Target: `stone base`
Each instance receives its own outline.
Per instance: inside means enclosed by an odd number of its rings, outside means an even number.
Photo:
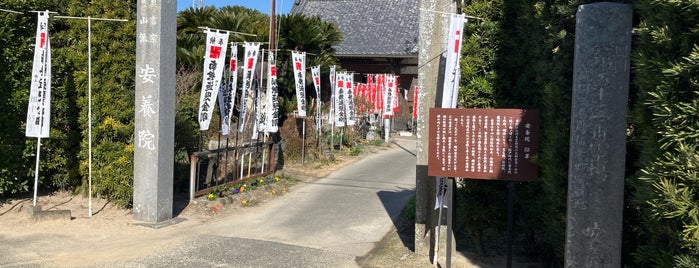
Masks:
[[[68,221],[72,220],[71,211],[69,210],[51,210],[43,211],[41,206],[30,206],[28,210],[29,217],[36,221],[57,220],[64,220]]]
[[[158,229],[176,224],[182,222],[186,220],[185,218],[172,218],[172,219],[156,223],[138,223],[134,224],[137,225],[151,228],[156,229]]]

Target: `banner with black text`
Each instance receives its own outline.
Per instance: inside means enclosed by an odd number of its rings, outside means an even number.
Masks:
[[[237,88],[237,44],[231,44],[231,56],[229,62],[229,66],[228,81],[219,93],[219,105],[221,116],[221,132],[223,136],[228,136],[230,133],[230,124],[233,112]]]
[[[240,99],[239,112],[239,132],[244,132],[246,124],[249,115],[253,109],[254,102],[253,81],[255,74],[254,72],[257,64],[259,53],[260,43],[250,43],[248,42],[244,44],[244,55],[243,84]]]
[[[198,119],[200,130],[208,130],[210,123],[215,103],[220,89],[225,63],[225,58],[228,41],[228,33],[222,33],[211,31],[207,31],[205,56],[204,63],[204,71],[200,96]]]
[[[305,89],[305,64],[306,52],[300,52],[292,51],[292,57],[296,91],[297,103],[297,108],[298,116],[302,117],[306,116],[307,107]]]
[[[51,90],[51,55],[48,28],[48,12],[39,12],[36,34],[34,55],[28,107],[26,122],[26,137],[48,138],[50,130]]]
[[[266,127],[263,131],[271,133],[274,133],[278,131],[279,108],[278,95],[277,76],[276,61],[274,57],[274,53],[270,51],[268,57],[268,72],[267,83],[266,104],[265,117],[266,121],[265,126]]]

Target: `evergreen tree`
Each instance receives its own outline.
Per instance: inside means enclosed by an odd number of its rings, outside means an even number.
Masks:
[[[464,28],[461,60],[460,61],[461,73],[458,106],[468,108],[495,108],[496,102],[496,84],[497,78],[495,66],[498,50],[502,41],[499,35],[503,1],[495,1],[473,0],[462,11],[470,17]],[[488,254],[484,246],[484,233],[489,230],[494,230],[498,233],[505,231],[507,190],[504,182],[499,181],[467,179],[459,182],[455,194],[456,229],[465,229],[469,238],[474,244],[477,254],[482,255]]]
[[[67,19],[68,29],[66,44],[61,50],[66,62],[73,70],[72,77],[75,88],[75,96],[78,109],[77,118],[81,135],[79,158],[79,168],[82,180],[81,191],[87,193],[88,180],[91,175],[94,192],[108,198],[121,206],[130,206],[132,198],[133,170],[133,127],[134,122],[135,30],[136,1],[115,1],[101,0],[88,3],[81,1],[71,1],[66,11],[68,16],[119,19],[128,19],[129,22],[91,20],[91,29],[92,107],[88,106],[88,35],[87,20],[77,19]],[[88,112],[91,107],[92,113],[91,119],[92,123],[92,174],[90,174]]]
[[[629,183],[635,191],[630,199],[638,218],[636,222],[629,222],[636,237],[630,237],[635,265],[649,267],[699,267],[699,197],[696,193],[699,187],[699,96],[699,4],[695,1],[655,1],[641,0],[636,2],[636,10],[640,18],[633,53],[634,84],[637,91],[630,119],[633,137],[634,151],[638,153],[637,174]]]
[[[3,129],[0,133],[0,143],[3,153],[0,157],[0,196],[8,194],[25,192],[33,187],[36,153],[36,139],[25,137],[25,124],[32,68],[37,16],[32,10],[49,10],[53,12],[62,12],[68,1],[5,1],[1,8],[22,12],[23,14],[0,12],[0,51],[3,63],[0,67],[0,108],[3,112],[0,118]],[[74,113],[74,105],[71,104],[70,91],[65,91],[65,85],[71,82],[64,75],[69,69],[61,60],[61,54],[54,49],[52,53],[53,61],[51,125],[50,137],[42,140],[42,144],[39,171],[39,187],[43,189],[73,188],[78,179],[77,164],[74,157],[69,156],[75,152],[73,129],[77,126],[74,121],[64,115]],[[64,22],[50,17],[49,22],[49,34],[53,48],[62,46],[65,29]]]

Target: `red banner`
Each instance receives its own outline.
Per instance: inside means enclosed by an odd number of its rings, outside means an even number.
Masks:
[[[418,106],[419,104],[418,99],[419,101],[418,94],[418,86],[416,86],[414,87],[413,110],[413,118],[416,119],[417,119],[418,115]]]

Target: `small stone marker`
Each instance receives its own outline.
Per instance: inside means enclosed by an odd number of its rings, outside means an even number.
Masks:
[[[139,0],[137,4],[136,69],[135,117],[134,162],[134,180],[133,211],[134,217],[138,220],[150,223],[158,223],[171,219],[173,215],[173,179],[174,157],[175,89],[176,6],[176,0],[161,1]]]
[[[565,256],[565,267],[621,267],[621,253],[626,131],[626,115],[630,70],[630,54],[632,23],[632,6],[627,4],[601,2],[579,6],[577,13],[573,84],[567,220]]]

